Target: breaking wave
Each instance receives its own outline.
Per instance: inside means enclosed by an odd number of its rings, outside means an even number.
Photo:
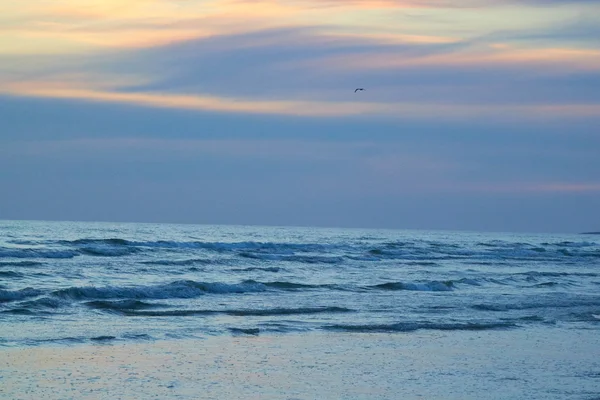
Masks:
[[[429,281],[431,282],[417,283],[389,282],[371,286],[368,288],[393,291],[396,290],[421,291],[450,291],[454,290],[454,283],[451,281],[447,281],[443,282],[439,281]]]

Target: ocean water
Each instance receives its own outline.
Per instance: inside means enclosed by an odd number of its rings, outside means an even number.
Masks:
[[[491,334],[508,330],[561,328],[564,332],[600,331],[600,236],[584,235],[513,234],[271,227],[0,221],[0,347],[75,345],[79,343],[120,343],[201,338],[206,336],[283,335],[314,332],[343,335],[378,333],[408,336],[422,332],[487,331]]]

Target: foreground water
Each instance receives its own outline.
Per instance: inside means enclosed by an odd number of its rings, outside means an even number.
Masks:
[[[445,331],[423,330],[406,334],[313,332],[283,335],[224,335],[172,341],[117,342],[71,346],[38,346],[4,348],[0,353],[0,399],[82,400],[145,399],[290,399],[414,400],[418,399],[463,400],[600,400],[600,361],[597,350],[600,346],[600,339],[595,331],[583,330],[566,332],[561,328],[526,327],[522,329],[474,331]]]
[[[542,235],[260,227],[0,221],[0,346],[35,346],[53,344],[163,340],[204,337],[208,335],[283,335],[296,332],[362,333],[381,332],[410,334],[419,331],[441,331],[529,329],[600,330],[600,237],[589,235]]]

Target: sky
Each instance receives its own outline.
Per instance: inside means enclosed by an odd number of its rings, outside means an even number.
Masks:
[[[600,230],[600,3],[595,0],[254,0],[32,0],[0,2],[0,219],[21,219],[275,225],[522,232],[579,232]]]

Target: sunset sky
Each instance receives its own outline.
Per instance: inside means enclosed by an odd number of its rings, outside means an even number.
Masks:
[[[29,0],[0,2],[0,219],[31,219],[287,225],[544,232],[574,232],[600,230],[600,3],[596,1],[533,0],[517,1],[491,0],[255,0]]]

